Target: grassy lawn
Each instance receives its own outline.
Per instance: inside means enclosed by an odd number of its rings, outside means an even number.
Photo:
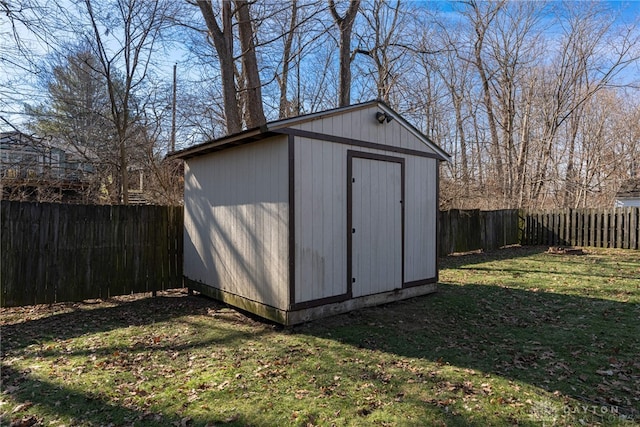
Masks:
[[[0,425],[85,426],[260,426],[299,425],[465,426],[640,425],[640,252],[589,249],[586,256],[550,255],[535,247],[506,249],[493,253],[443,258],[438,293],[284,329],[247,316],[208,299],[173,290],[155,298],[135,296],[100,302],[1,310],[2,390],[0,397]]]

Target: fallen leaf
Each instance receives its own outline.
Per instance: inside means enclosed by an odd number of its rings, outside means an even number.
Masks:
[[[23,411],[33,406],[33,403],[30,401],[28,401],[18,405],[13,409],[12,413],[15,414],[15,413]]]
[[[229,417],[224,420],[225,423],[231,423],[236,421],[240,418],[239,414],[235,414]]]
[[[30,427],[35,425],[38,424],[38,419],[34,416],[28,416],[21,419],[12,421],[9,427]]]

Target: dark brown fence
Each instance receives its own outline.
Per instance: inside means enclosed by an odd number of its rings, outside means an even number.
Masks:
[[[466,252],[476,250],[493,250],[500,247],[519,243],[519,210],[511,210],[483,211],[477,210],[448,210],[439,212],[439,236],[438,244],[440,257],[455,252]]]
[[[100,206],[13,202],[3,200],[0,205],[1,244],[0,305],[4,307],[65,301],[75,301],[141,292],[149,292],[182,286],[182,239],[183,207],[149,206]]]
[[[522,235],[521,244],[526,245],[578,246],[631,249],[640,249],[640,208],[631,207],[627,208],[595,209],[568,209],[544,211],[522,211]]]

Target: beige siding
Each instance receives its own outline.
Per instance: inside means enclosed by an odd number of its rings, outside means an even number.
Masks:
[[[188,278],[252,300],[283,309],[288,307],[289,298],[288,285],[288,144],[285,136],[265,141],[187,160],[185,167],[185,257],[184,274]]]
[[[339,145],[303,138],[296,138],[295,157],[295,234],[296,238],[295,253],[296,268],[295,275],[295,302],[308,301],[346,293],[346,150]]]
[[[379,108],[375,105],[370,107],[334,115],[293,125],[292,128],[319,133],[348,138],[356,140],[388,145],[430,153],[435,153],[432,149],[422,142],[408,127],[404,126],[397,120],[381,124],[377,122],[375,115]]]
[[[437,255],[436,236],[438,200],[437,187],[437,175],[438,161],[434,159],[421,158],[410,156],[406,158],[405,195],[405,282],[409,282],[433,278],[436,276],[436,261]]]
[[[389,151],[374,150],[306,138],[296,137],[294,175],[295,193],[295,303],[345,294],[347,286],[347,151],[351,150],[405,158],[405,234],[404,238],[405,256],[405,282],[429,279],[436,277],[436,218],[437,202],[436,185],[438,161],[434,159],[405,156]],[[313,132],[324,132],[320,128]],[[313,126],[321,126],[321,122]]]

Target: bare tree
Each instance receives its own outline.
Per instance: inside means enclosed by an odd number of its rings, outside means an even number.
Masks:
[[[399,0],[392,3],[385,0],[375,0],[363,6],[361,14],[366,25],[357,33],[358,43],[355,53],[368,57],[374,66],[374,71],[365,75],[374,74],[377,98],[383,100],[388,103],[392,103],[391,95],[401,77],[402,71],[408,71],[407,64],[411,53],[406,50],[415,50],[415,47],[409,45],[403,38],[409,39],[416,36],[412,32],[409,38],[410,32],[416,29],[408,21],[408,12]]]
[[[505,4],[504,0],[482,3],[472,0],[465,3],[469,6],[469,11],[465,13],[473,26],[475,37],[473,41],[473,63],[477,69],[480,79],[480,83],[482,88],[483,100],[490,132],[492,160],[495,164],[496,179],[503,197],[504,195],[504,177],[503,160],[498,133],[493,100],[491,94],[490,81],[491,71],[487,69],[484,58],[485,42],[488,30],[494,20]]]
[[[132,137],[136,130],[135,98],[145,84],[152,61],[154,46],[162,30],[167,23],[166,18],[172,15],[170,1],[158,1],[150,3],[143,0],[114,0],[113,2],[96,4],[95,0],[83,0],[91,31],[85,35],[88,44],[94,47],[100,65],[99,70],[105,78],[109,95],[111,118],[117,134],[117,150],[119,154],[119,168],[118,184],[122,203],[129,204],[129,157],[128,146],[136,140]],[[119,87],[119,82],[123,82],[123,87]]]
[[[608,17],[599,4],[588,4],[588,7],[563,10],[568,16],[562,18],[564,32],[561,44],[561,50],[555,58],[552,67],[543,68],[543,80],[544,90],[542,94],[544,103],[540,118],[542,147],[538,155],[532,186],[532,200],[539,200],[548,181],[549,170],[552,164],[552,158],[559,131],[567,124],[575,130],[584,105],[600,91],[610,86],[617,75],[640,59],[638,48],[640,37],[633,27],[629,27],[611,37],[615,17]],[[575,137],[571,136],[568,140],[568,152],[569,156],[564,179],[573,180]],[[566,197],[567,203],[571,203],[571,197]]]

